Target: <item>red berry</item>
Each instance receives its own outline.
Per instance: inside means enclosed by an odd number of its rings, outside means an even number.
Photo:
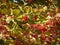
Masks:
[[[37,39],[38,38],[38,34],[32,34],[33,37]]]
[[[10,35],[6,34],[2,37],[5,38],[7,38],[5,39],[9,38]]]
[[[6,17],[5,16],[5,14],[0,13],[0,18]]]
[[[38,26],[37,24],[37,30],[41,30],[43,34],[46,30],[46,28],[43,24],[39,24]]]
[[[0,25],[6,25],[7,24],[6,21],[0,20]]]
[[[0,26],[0,32],[6,31],[7,30],[6,27],[2,26]]]
[[[15,45],[20,45],[20,43],[21,42],[17,41],[16,40]]]
[[[23,21],[26,22],[28,21],[28,17],[26,16],[27,15],[23,16]]]
[[[46,42],[50,43],[51,40],[47,37],[45,40]]]
[[[31,25],[33,28],[37,27],[37,24],[33,24]]]
[[[55,26],[54,25],[54,24],[53,20],[48,20],[46,24],[50,26],[51,27]]]
[[[1,18],[4,16],[0,15],[0,19]]]
[[[24,36],[28,36],[29,35],[29,31],[25,31],[24,34]]]
[[[59,29],[55,26],[51,28],[53,29],[51,30],[57,30]]]
[[[60,21],[58,20],[56,21],[57,25],[59,25],[60,27]]]
[[[35,21],[37,20],[37,16],[35,15],[33,18],[34,22]]]
[[[41,36],[44,41],[46,38],[45,34],[42,34]]]
[[[52,17],[53,17],[54,14],[52,12],[48,12],[47,14]]]

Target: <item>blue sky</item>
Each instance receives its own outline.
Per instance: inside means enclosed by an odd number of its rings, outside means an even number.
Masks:
[[[17,2],[17,0],[14,0],[14,2]],[[24,0],[20,0],[23,1],[24,3]]]

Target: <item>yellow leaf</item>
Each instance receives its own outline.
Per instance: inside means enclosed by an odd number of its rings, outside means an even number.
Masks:
[[[19,9],[14,9],[13,12],[14,15],[19,15],[20,11]]]
[[[21,15],[16,18],[22,18],[24,16]]]

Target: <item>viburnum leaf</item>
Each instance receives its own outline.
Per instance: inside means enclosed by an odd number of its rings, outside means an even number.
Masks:
[[[19,15],[17,18],[19,19],[23,17],[23,15]]]
[[[13,12],[14,15],[18,16],[20,12],[20,10],[18,9],[14,9]]]
[[[58,41],[60,41],[60,38],[57,38]]]

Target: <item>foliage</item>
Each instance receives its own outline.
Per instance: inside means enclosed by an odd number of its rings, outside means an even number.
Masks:
[[[46,6],[48,5],[45,5],[45,2],[43,6],[43,3],[41,6],[41,3],[38,4],[34,2],[31,3],[29,2],[28,3],[27,5],[25,1],[24,4],[19,4],[14,2],[10,2],[8,3],[1,3],[0,6],[0,44],[3,45],[55,45],[60,43],[60,13],[57,13],[55,10],[57,6],[55,4],[48,6],[50,5]],[[29,0],[27,1],[31,1]],[[42,2],[44,2],[43,0]]]

